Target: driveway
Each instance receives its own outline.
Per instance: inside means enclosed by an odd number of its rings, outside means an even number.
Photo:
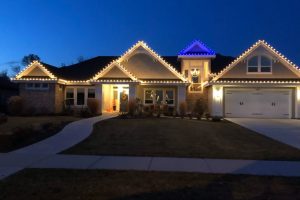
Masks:
[[[227,120],[249,129],[273,139],[289,145],[297,148],[300,149],[300,120],[292,119],[263,119],[243,118],[226,118]]]

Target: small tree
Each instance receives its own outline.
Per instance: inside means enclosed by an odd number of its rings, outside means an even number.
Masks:
[[[196,103],[195,101],[194,110],[195,115],[196,113],[197,119],[201,119],[202,116],[204,112],[204,104],[202,99],[197,99]]]
[[[37,55],[33,54],[29,54],[29,55],[23,57],[22,61],[22,65],[26,66],[30,64],[31,62],[36,61],[34,60],[40,61],[40,57]]]

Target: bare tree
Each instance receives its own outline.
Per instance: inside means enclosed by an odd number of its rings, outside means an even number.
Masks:
[[[29,55],[23,57],[22,61],[22,65],[26,66],[30,64],[31,62],[36,60],[39,61],[40,61],[40,57],[37,55],[33,54],[29,54]]]

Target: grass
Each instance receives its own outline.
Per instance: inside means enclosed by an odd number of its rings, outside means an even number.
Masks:
[[[294,178],[258,176],[234,175],[224,175],[206,174],[184,173],[121,171],[76,170],[64,170],[27,169],[4,180],[0,181],[0,199],[11,200],[20,200],[24,199],[37,200],[61,200],[59,199],[70,200],[79,199],[90,200],[99,199],[104,200],[108,199],[121,200],[143,200],[164,199],[181,200],[185,199],[190,200],[207,199],[211,200],[218,199],[234,200],[275,199],[273,200],[284,199],[288,200],[300,198],[300,178]]]
[[[44,139],[53,135],[60,131],[64,126],[71,122],[78,120],[80,118],[69,116],[39,116],[37,117],[8,117],[8,121],[4,124],[0,124],[0,152],[6,152],[14,150],[34,143]]]
[[[294,148],[271,139],[235,124],[227,121],[218,122],[204,121],[162,118],[134,119],[120,119],[116,118],[99,122],[95,126],[91,136],[77,145],[62,153],[73,154],[113,155],[150,156],[192,157],[238,159],[278,160],[300,160],[300,151]]]

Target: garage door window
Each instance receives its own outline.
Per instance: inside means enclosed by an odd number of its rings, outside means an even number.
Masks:
[[[266,56],[255,56],[249,59],[248,58],[247,67],[247,73],[251,74],[252,73],[271,73],[272,71],[272,60]]]

